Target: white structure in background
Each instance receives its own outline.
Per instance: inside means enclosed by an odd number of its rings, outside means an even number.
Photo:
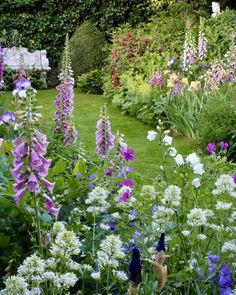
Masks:
[[[27,69],[31,70],[33,69],[41,71],[41,78],[45,85],[46,87],[46,72],[50,70],[49,63],[46,50],[37,50],[33,52],[29,52],[27,48],[21,47],[14,47],[10,48],[3,48],[4,63],[8,68],[17,69],[15,70],[19,69],[22,64],[22,60]]]
[[[220,15],[220,3],[218,2],[212,2],[212,13],[213,11],[212,17],[216,17]]]

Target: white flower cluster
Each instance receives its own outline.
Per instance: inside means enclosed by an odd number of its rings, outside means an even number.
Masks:
[[[161,200],[163,204],[167,204],[174,207],[178,207],[180,205],[181,201],[181,189],[177,186],[173,185],[169,185],[164,192],[164,198]]]
[[[232,203],[228,203],[219,201],[218,200],[215,206],[216,210],[227,210],[231,208],[232,207]]]
[[[0,294],[3,295],[37,295],[44,294],[43,286],[46,282],[50,282],[50,294],[57,293],[59,289],[61,294],[65,294],[61,291],[67,292],[70,287],[73,287],[78,279],[72,270],[78,270],[79,264],[73,261],[72,255],[78,255],[80,252],[80,248],[81,244],[78,239],[72,231],[67,231],[63,223],[59,222],[56,222],[53,227],[52,232],[52,238],[50,250],[51,257],[46,260],[39,257],[36,253],[25,259],[21,266],[19,266],[17,276],[13,276],[7,279],[5,283],[6,287]],[[65,266],[62,272],[57,272],[62,268],[58,267],[61,265]]]
[[[232,241],[225,242],[222,247],[221,251],[224,252],[232,252],[235,256],[236,254],[236,240],[230,240]]]
[[[100,247],[101,250],[97,250],[97,258],[98,264],[101,269],[104,268],[108,267],[113,268],[117,268],[119,265],[119,260],[125,257],[125,254],[122,248],[122,241],[121,241],[119,236],[113,235],[109,235],[101,242]]]
[[[189,214],[187,214],[187,219],[188,217],[187,224],[193,226],[198,226],[207,225],[208,218],[214,216],[214,215],[213,211],[208,209],[194,208],[195,209],[191,209]]]
[[[158,206],[158,208],[155,212],[152,217],[153,221],[152,222],[152,228],[154,232],[163,232],[165,227],[170,219],[174,214],[175,212],[172,208],[168,208],[163,206]]]
[[[126,273],[122,271],[113,270],[112,272],[116,279],[120,281],[127,281],[128,279],[128,277]]]
[[[88,197],[85,201],[86,204],[91,205],[87,208],[87,212],[92,213],[95,215],[97,215],[107,210],[110,206],[110,205],[107,201],[107,199],[109,192],[100,187],[97,187],[91,191],[88,195]]]
[[[236,197],[236,186],[234,182],[232,177],[228,175],[224,174],[220,176],[215,183],[216,189],[212,191],[213,195],[218,195],[224,193],[228,193],[230,196],[235,197]]]

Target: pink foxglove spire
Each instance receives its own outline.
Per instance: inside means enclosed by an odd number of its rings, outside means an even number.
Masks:
[[[74,143],[76,141],[76,137],[77,133],[73,124],[72,119],[74,107],[74,93],[73,89],[74,85],[73,70],[72,72],[69,51],[69,40],[67,34],[66,39],[64,53],[62,63],[62,68],[59,77],[61,84],[56,87],[59,92],[55,99],[55,103],[56,110],[54,118],[55,127],[54,132],[60,136],[62,140],[64,145],[66,146],[70,143]]]
[[[204,60],[202,59],[207,58],[207,44],[208,42],[204,32],[204,22],[202,18],[200,20],[200,24],[198,40],[198,59],[200,60]]]
[[[114,146],[114,142],[115,138],[111,131],[111,126],[108,115],[107,114],[106,106],[104,104],[101,109],[101,113],[100,118],[102,118],[98,120],[97,125],[96,140],[97,154],[98,156],[103,158],[107,157],[108,153]]]

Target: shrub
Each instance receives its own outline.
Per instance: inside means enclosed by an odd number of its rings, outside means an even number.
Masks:
[[[218,142],[222,140],[227,140],[230,138],[230,134],[236,129],[236,99],[235,94],[233,97],[233,88],[235,91],[235,87],[233,87],[229,90],[224,89],[218,92],[215,92],[209,97],[207,102],[199,116],[198,131],[198,138],[201,144],[205,144],[209,142]]]
[[[96,94],[102,94],[102,71],[97,69],[90,72],[86,73],[85,73],[78,77],[78,82],[77,84],[80,90],[83,92],[91,93]]]
[[[97,29],[95,25],[90,22],[86,21],[78,28],[70,40],[70,46],[72,66],[75,76],[76,77],[82,74],[96,69],[97,68],[101,68],[105,57],[105,51],[103,50],[106,44],[105,36]]]

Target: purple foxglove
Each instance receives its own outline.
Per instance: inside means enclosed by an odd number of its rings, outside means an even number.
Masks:
[[[20,163],[15,167],[12,169],[11,168],[11,173],[15,180],[16,179],[17,179],[19,175],[20,174],[21,174],[23,166],[24,166],[24,165],[23,161],[22,163]]]
[[[114,142],[115,138],[111,131],[111,126],[108,115],[107,116],[106,106],[104,105],[101,110],[101,116],[100,114],[101,119],[99,119],[97,123],[96,142],[97,154],[98,156],[103,158],[107,157],[109,151],[113,149],[114,145]]]
[[[17,193],[13,195],[13,197],[17,205],[19,205],[20,201],[24,196],[27,190],[27,188],[24,188],[22,189],[17,192],[15,192]]]
[[[38,180],[35,175],[31,173],[31,175],[30,175],[27,183],[27,187],[30,192],[40,193],[41,190],[40,189],[39,185]]]
[[[33,150],[32,149],[30,162],[32,169],[33,169],[41,165],[41,161],[38,154]]]
[[[55,185],[55,183],[52,183],[47,180],[43,178],[41,179],[42,183],[49,192],[52,193]]]
[[[57,217],[60,211],[60,208],[56,208],[55,204],[51,198],[46,195],[44,196],[45,200],[47,211],[52,215],[56,217]]]

